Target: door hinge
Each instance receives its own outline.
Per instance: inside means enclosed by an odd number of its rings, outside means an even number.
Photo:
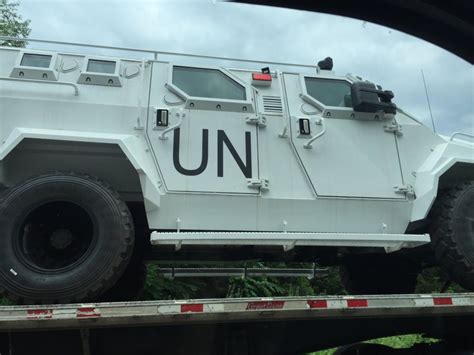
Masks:
[[[394,133],[398,136],[403,136],[402,127],[397,121],[393,120],[391,123],[384,125],[384,130],[387,132]]]
[[[246,123],[251,124],[257,125],[259,127],[266,127],[266,117],[264,116],[259,115],[257,116],[250,116],[246,118]]]
[[[408,185],[398,185],[394,186],[395,193],[404,194],[409,198],[415,198],[416,196],[415,191],[412,185],[406,184]]]
[[[269,180],[265,178],[260,178],[262,179],[249,179],[247,180],[247,184],[249,188],[253,188],[255,189],[260,188],[260,190],[264,191],[269,190]]]

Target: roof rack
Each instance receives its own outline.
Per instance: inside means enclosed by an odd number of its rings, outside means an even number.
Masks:
[[[0,36],[0,41],[15,41],[41,43],[71,46],[103,49],[121,51],[128,51],[132,52],[153,54],[153,59],[158,61],[158,56],[163,55],[174,55],[184,57],[200,58],[204,59],[221,60],[239,62],[254,63],[280,65],[297,67],[310,68],[316,69],[317,65],[295,64],[297,63],[278,62],[258,60],[251,60],[239,58],[205,55],[186,53],[180,53],[168,51],[158,51],[150,49],[133,48],[129,47],[110,46],[102,45],[81,43],[75,42],[57,41],[40,39],[11,37],[7,36]]]

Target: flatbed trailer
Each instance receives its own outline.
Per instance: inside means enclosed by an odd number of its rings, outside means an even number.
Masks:
[[[0,307],[0,353],[14,355],[30,354],[41,355],[67,354],[72,355],[125,354],[300,354],[384,336],[419,333],[445,340],[442,352],[474,349],[474,293],[438,294],[296,297],[178,300],[107,303],[6,306]],[[413,353],[436,353],[434,345],[427,345],[425,349],[418,347]]]

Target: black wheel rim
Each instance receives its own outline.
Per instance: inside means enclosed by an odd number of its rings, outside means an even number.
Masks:
[[[16,236],[14,245],[16,254],[25,266],[36,271],[46,273],[64,272],[75,267],[88,258],[97,241],[96,224],[88,211],[84,208],[75,203],[67,201],[52,201],[37,206],[28,212],[22,222]]]

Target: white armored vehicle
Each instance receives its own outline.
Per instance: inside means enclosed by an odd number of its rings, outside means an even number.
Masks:
[[[392,103],[393,94],[355,76],[336,76],[332,71],[332,61],[328,58],[311,69],[287,65],[282,70],[277,63],[268,63],[264,69],[252,70],[222,67],[223,59],[208,61],[216,65],[190,65],[189,56],[174,56],[175,60],[138,60],[16,48],[0,48],[0,179],[2,191],[0,203],[0,292],[17,302],[34,303],[84,301],[100,298],[129,297],[140,287],[144,261],[239,260],[309,260],[328,265],[342,264],[343,279],[351,293],[413,292],[417,274],[423,266],[439,262],[459,284],[474,291],[474,152],[472,143],[461,140],[459,135],[448,138],[437,135]]]

